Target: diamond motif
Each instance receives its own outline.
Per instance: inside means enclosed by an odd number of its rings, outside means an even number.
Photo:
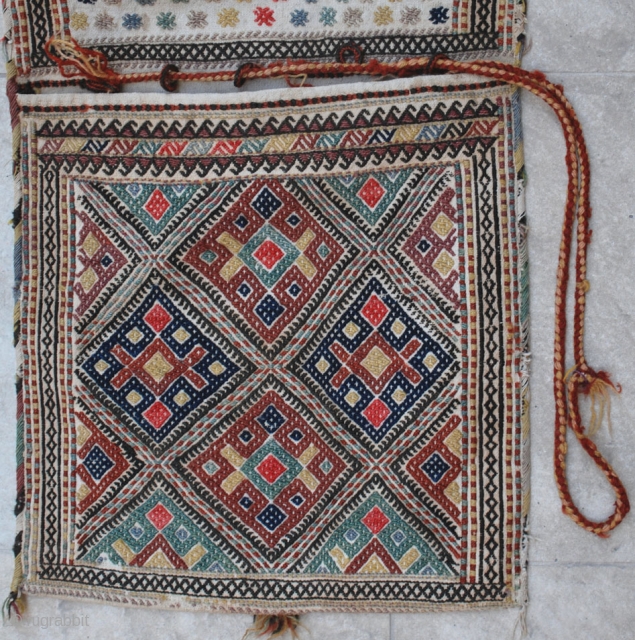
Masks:
[[[174,397],[174,401],[175,401],[177,405],[182,406],[184,405],[191,400],[190,396],[188,394],[181,390]]]
[[[155,303],[148,313],[144,317],[145,322],[157,333],[160,333],[172,319],[172,317],[160,303]]]
[[[120,415],[158,453],[193,422],[201,411],[229,393],[253,369],[233,347],[229,347],[220,334],[200,318],[195,323],[196,314],[166,285],[152,284],[152,278],[120,316],[126,319],[104,339],[98,336],[86,350],[80,368],[86,377],[84,381]]]
[[[375,241],[412,195],[414,188],[429,170],[408,168],[389,172],[378,171],[371,174],[353,175],[344,180],[340,177],[325,178],[318,181],[320,187],[335,204],[338,210],[357,224],[369,238]]]
[[[160,220],[164,214],[170,207],[170,203],[161,190],[157,188],[152,193],[144,205],[143,204],[143,209],[149,213],[156,221]]]
[[[445,473],[450,469],[450,465],[435,451],[421,466],[421,468],[435,484],[439,482]]]
[[[271,271],[280,261],[285,255],[284,251],[276,244],[268,239],[259,246],[257,250],[253,252],[253,256],[268,270]]]
[[[116,434],[104,429],[103,425],[97,422],[95,416],[87,411],[80,399],[76,399],[75,410],[77,429],[77,453],[76,476],[78,492],[76,506],[78,515],[77,524],[80,528],[128,482],[134,477],[143,465],[137,458],[132,447],[122,442]]]
[[[172,414],[166,406],[160,401],[156,401],[142,414],[153,427],[158,430],[162,427]]]
[[[135,344],[139,342],[143,337],[145,335],[137,328],[133,328],[126,336],[131,343]]]
[[[172,521],[174,517],[168,509],[159,502],[145,515],[158,530],[162,530],[164,528]]]
[[[174,369],[160,352],[158,351],[143,365],[143,369],[157,382],[159,382]]]
[[[231,414],[212,432],[177,461],[176,467],[193,486],[204,493],[214,507],[246,535],[268,559],[277,558],[320,512],[324,501],[335,494],[358,467],[360,463],[339,446],[304,406],[271,376],[252,397],[245,400],[236,415]],[[212,460],[219,468],[213,479],[204,470]]]
[[[265,186],[258,193],[251,203],[251,205],[263,218],[268,219],[284,204],[281,201],[269,188]]]
[[[210,295],[222,310],[245,332],[246,336],[270,357],[279,351],[293,336],[303,320],[319,303],[326,284],[332,281],[358,252],[316,207],[300,188],[297,181],[259,179],[242,183],[242,191],[234,190],[230,198],[215,216],[208,217],[170,260],[178,269],[182,270]],[[211,264],[200,258],[205,251],[212,251],[217,257]],[[249,224],[235,224],[244,218]]]
[[[94,544],[88,549],[81,549],[80,556],[92,565],[104,562],[122,567],[138,567],[187,570],[198,572],[210,572],[235,573],[250,570],[250,565],[197,513],[192,510],[166,481],[158,472],[148,484],[139,491],[115,517],[107,527],[103,527]]]
[[[276,321],[285,311],[285,307],[281,305],[275,297],[269,294],[267,294],[258,304],[254,309],[254,311],[258,317],[267,327],[271,327]]]
[[[272,532],[276,530],[287,518],[287,515],[278,507],[274,504],[270,504],[255,518],[268,530]]]
[[[297,246],[270,224],[266,224],[243,246],[238,249],[238,244],[234,247],[238,250],[236,254],[237,259],[243,262],[258,278],[262,284],[269,289],[275,286],[282,277],[289,271],[301,254]],[[223,240],[227,244],[227,237]]]
[[[459,305],[459,291],[457,285],[459,279],[458,262],[453,256],[457,256],[460,230],[456,201],[457,195],[452,185],[451,173],[444,173],[439,184],[446,185],[436,196],[432,206],[421,208],[390,248],[391,252],[413,277],[418,278],[425,287],[439,292],[443,300],[447,300],[453,309]]]
[[[270,454],[256,467],[256,471],[270,484],[272,484],[288,469],[274,455]]]
[[[451,365],[456,368],[453,343],[439,333],[414,310],[408,311],[399,292],[379,266],[371,264],[363,278],[343,295],[338,306],[292,363],[291,369],[323,399],[343,425],[364,442],[374,454],[379,454],[416,416],[415,409],[425,403],[431,389],[438,384],[448,384]]]
[[[96,283],[98,281],[98,277],[92,267],[88,267],[82,274],[78,279],[83,288],[84,292],[88,293]]]
[[[433,264],[434,268],[445,278],[453,268],[455,264],[454,260],[450,256],[447,251],[443,250]]]
[[[452,229],[453,225],[452,221],[444,214],[440,213],[432,224],[431,227],[440,237],[445,238]]]
[[[319,546],[306,555],[294,566],[295,570],[305,574],[320,572],[335,574],[417,574],[426,566],[433,567],[437,575],[447,576],[456,575],[456,563],[448,552],[441,551],[438,542],[426,529],[422,528],[420,520],[412,516],[401,502],[395,497],[378,476],[373,476],[346,504],[334,520],[338,525],[322,538]]]
[[[284,423],[286,419],[274,405],[269,405],[265,411],[257,418],[258,423],[270,434],[275,433]]]
[[[101,244],[96,236],[90,231],[82,243],[81,247],[89,257],[93,257],[93,256],[98,250],[101,246]]]
[[[86,468],[94,479],[98,481],[114,466],[113,462],[98,445],[94,445],[84,459],[83,463]]]
[[[383,424],[391,412],[388,406],[380,399],[376,397],[363,412],[363,414],[372,425],[377,429]]]
[[[379,378],[391,363],[391,359],[377,346],[373,346],[371,350],[361,362],[361,365],[376,378]]]
[[[375,535],[379,533],[390,521],[388,517],[384,513],[379,506],[374,506],[361,520],[368,528]]]
[[[209,187],[198,184],[161,184],[143,183],[137,184],[136,195],[130,191],[130,185],[123,183],[101,184],[96,182],[92,187],[116,210],[125,209],[124,217],[137,229],[152,248],[159,247],[170,232],[209,192]]]
[[[363,307],[360,314],[375,327],[376,327],[383,321],[389,310],[388,308],[376,294],[373,294]]]
[[[369,208],[374,209],[379,203],[387,191],[382,186],[374,177],[370,177],[364,184],[358,192],[358,195]]]
[[[78,330],[82,330],[101,308],[107,299],[110,291],[125,280],[139,260],[138,256],[120,239],[116,242],[109,237],[112,232],[102,221],[103,228],[91,217],[92,211],[85,206],[78,206],[76,214],[77,233],[79,246],[76,256],[76,281],[73,287],[73,310]],[[85,184],[84,188],[90,191],[90,187]]]

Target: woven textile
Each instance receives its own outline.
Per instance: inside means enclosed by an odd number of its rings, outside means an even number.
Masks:
[[[409,0],[397,3],[390,0],[301,0],[238,2],[229,0],[112,0],[11,0],[10,26],[12,30],[15,60],[20,77],[36,79],[57,77],[57,69],[45,54],[44,45],[50,37],[73,37],[82,45],[103,52],[116,70],[126,72],[161,69],[166,62],[175,63],[182,69],[208,70],[222,68],[235,68],[242,63],[285,59],[334,60],[341,46],[353,42],[369,57],[387,59],[441,53],[461,57],[493,57],[508,61],[515,61],[520,53],[519,36],[524,30],[524,2],[517,0]]]
[[[524,560],[526,397],[522,152],[517,93],[510,88],[461,76],[427,85],[420,78],[354,86],[360,93],[342,95],[339,87],[226,97],[148,96],[144,103],[111,98],[21,96],[21,291],[20,336],[23,458],[19,460],[22,591],[141,605],[260,612],[331,610],[417,611],[432,608],[515,604],[524,600]]]

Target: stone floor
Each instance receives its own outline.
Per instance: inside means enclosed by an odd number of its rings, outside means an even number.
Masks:
[[[610,371],[623,388],[623,394],[613,402],[613,437],[603,430],[596,438],[635,499],[635,323],[635,298],[632,285],[635,271],[635,180],[635,126],[632,115],[635,98],[635,5],[628,0],[530,0],[528,20],[532,48],[524,60],[525,68],[540,68],[564,87],[579,116],[590,148],[593,176],[594,231],[589,264],[590,293],[588,300],[586,352],[591,366]],[[532,95],[523,96],[526,161],[529,178],[527,199],[530,227],[532,366],[532,486],[528,624],[529,638],[542,640],[635,639],[635,518],[631,516],[605,541],[586,533],[562,515],[552,473],[553,405],[551,374],[555,274],[566,182],[563,139],[555,117],[546,105]],[[0,627],[0,638],[118,638],[133,640],[155,636],[163,639],[239,640],[252,619],[245,615],[213,615],[136,610],[50,599],[30,599],[30,625]],[[412,615],[311,614],[303,620],[314,640],[481,640],[513,637],[519,610],[486,610],[465,612]],[[3,480],[0,484],[0,592],[7,592],[12,569],[14,474],[14,413],[12,331],[12,231],[6,223],[0,229],[0,468]],[[606,517],[613,502],[612,494],[600,476],[572,442],[569,470],[574,494],[591,517]],[[12,205],[8,106],[5,101],[0,110],[0,138],[4,159],[0,164],[0,218],[9,223]],[[58,616],[74,616],[79,626],[44,628]]]

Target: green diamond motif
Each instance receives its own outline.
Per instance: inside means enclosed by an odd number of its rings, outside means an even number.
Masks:
[[[271,225],[266,223],[242,248],[237,255],[269,290],[273,287],[300,255],[298,248]],[[273,243],[284,254],[271,269],[267,269],[263,263],[254,256],[266,241]]]
[[[249,458],[241,468],[241,470],[256,487],[271,500],[275,498],[301,472],[303,467],[273,439],[269,439],[262,447]],[[271,484],[264,479],[256,469],[265,458],[271,454],[287,468],[287,469]]]
[[[185,185],[179,184],[171,185],[143,184],[135,185],[136,189],[132,192],[125,183],[121,184],[115,183],[108,186],[112,191],[130,211],[134,218],[139,222],[154,236],[160,235],[170,223],[184,208],[200,188],[200,185]],[[146,206],[159,191],[162,197],[163,207],[155,216],[151,215],[152,209]]]
[[[201,261],[202,259],[205,263],[210,264],[217,258],[217,256],[214,252],[210,250],[206,250],[200,255]]]

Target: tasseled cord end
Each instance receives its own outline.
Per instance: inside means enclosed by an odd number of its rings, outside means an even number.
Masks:
[[[5,600],[2,607],[2,618],[4,623],[8,622],[12,617],[14,614],[18,621],[21,620],[25,609],[25,605],[24,598],[17,591],[12,591]]]
[[[590,397],[591,403],[591,414],[587,431],[588,437],[593,437],[599,430],[604,420],[605,414],[609,435],[612,439],[611,408],[611,392],[618,394],[621,393],[621,386],[613,383],[610,378],[609,374],[603,371],[591,371],[589,375],[585,376],[586,380],[579,384],[579,389],[581,393]]]
[[[292,639],[299,639],[297,629],[302,626],[299,620],[299,616],[291,615],[254,615],[254,623],[246,632],[242,639],[245,640],[251,636],[264,637],[268,639],[280,638],[288,633]]]

